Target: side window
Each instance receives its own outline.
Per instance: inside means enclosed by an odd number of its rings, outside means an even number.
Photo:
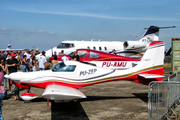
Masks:
[[[100,52],[101,51],[101,47],[99,47]]]
[[[72,47],[75,47],[74,44],[71,44]]]
[[[96,50],[96,47],[93,47],[93,50]]]
[[[89,52],[89,58],[97,58],[101,55],[100,54],[92,52]]]
[[[79,56],[79,58],[86,58],[87,54],[87,51],[77,51],[77,53]]]
[[[104,47],[104,50],[107,51],[107,47]]]
[[[73,43],[69,44],[71,43],[61,43],[56,47],[59,48],[69,48],[74,47],[74,44]]]
[[[88,49],[90,49],[89,45],[87,48]]]

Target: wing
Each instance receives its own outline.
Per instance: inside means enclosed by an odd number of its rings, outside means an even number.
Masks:
[[[43,94],[42,95],[43,98],[53,100],[69,100],[82,98],[86,98],[86,97],[83,93],[78,90],[78,89],[66,86],[60,85],[48,85],[45,90]]]
[[[139,76],[146,78],[161,78],[166,76],[155,74],[139,74]]]

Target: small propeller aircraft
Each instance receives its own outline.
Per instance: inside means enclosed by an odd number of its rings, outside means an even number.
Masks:
[[[131,68],[138,64],[141,59],[142,58],[137,59],[123,56],[107,53],[102,51],[98,51],[89,49],[77,49],[77,53],[79,56],[79,61],[86,62],[88,62],[94,64],[98,67],[108,68],[119,69],[126,69]],[[62,61],[61,58],[65,55],[58,55],[57,57],[58,61]],[[72,53],[68,55],[65,56],[70,60],[72,60]],[[48,58],[51,60],[52,60],[55,58],[53,57]],[[139,57],[141,57],[140,55]]]
[[[88,49],[99,50],[97,51],[111,52],[114,48],[118,54],[124,56],[128,57],[138,53],[144,53],[152,41],[158,41],[159,39],[159,29],[170,28],[174,28],[177,26],[165,27],[150,26],[149,28],[144,28],[147,29],[146,31],[140,40],[135,41],[129,40],[124,42],[116,41],[92,41],[94,40],[88,41],[75,41],[77,40],[71,41],[64,41],[60,43],[57,47],[54,47],[46,51],[46,58],[49,59],[52,55],[53,52],[57,52],[57,54],[63,50],[65,54],[69,54],[72,52],[82,48]],[[36,56],[37,60],[41,54],[37,55]]]
[[[11,49],[11,44],[8,44],[6,49],[0,49],[0,51],[25,51],[25,49]]]
[[[127,80],[138,83],[144,84],[148,84],[152,81],[161,81],[164,76],[163,75],[164,53],[164,44],[166,44],[162,41],[153,41],[149,46],[138,65],[135,66],[135,67],[124,70],[113,69],[101,68],[103,67],[98,67],[94,65],[77,61],[67,61],[58,63],[50,70],[41,71],[33,72],[20,72],[12,73],[8,75],[5,75],[5,77],[12,80],[17,86],[22,87],[20,86],[35,87],[43,88],[45,89],[43,94],[42,95],[43,98],[50,100],[69,100],[82,98],[86,98],[86,96],[80,91],[77,89],[79,88],[95,84],[112,81],[121,80]],[[26,97],[27,99],[27,94]]]

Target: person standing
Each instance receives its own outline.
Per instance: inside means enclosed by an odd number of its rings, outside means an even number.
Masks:
[[[19,96],[19,87],[15,85],[14,86],[14,100],[15,102],[18,98],[18,101],[20,97]]]
[[[26,54],[27,59],[31,59],[30,58],[29,50],[27,48],[24,54],[25,56]]]
[[[75,61],[79,61],[79,54],[78,56],[77,51],[73,51],[75,52],[72,54],[74,54],[73,59]]]
[[[57,56],[54,56],[54,59],[50,62],[52,63],[52,67],[58,63],[58,61]]]
[[[32,56],[32,67],[33,65],[32,69],[34,73],[36,70],[37,62],[35,56]]]
[[[6,60],[7,56],[7,55],[5,51],[3,51],[3,55],[2,55]]]
[[[55,51],[52,57],[53,57],[57,56],[57,52]]]
[[[64,50],[61,50],[60,54],[58,55],[64,55]]]
[[[3,84],[4,74],[2,68],[0,68],[0,120],[3,120],[2,111],[2,106],[3,94],[2,96],[3,91],[2,88]]]
[[[12,51],[11,56],[7,61],[7,65],[9,73],[10,74],[14,72],[17,72],[17,67],[19,66],[19,62],[18,61],[15,57],[15,55]],[[10,91],[11,93],[13,89],[12,88],[12,82],[10,79],[9,82]]]
[[[23,55],[22,65],[21,69],[22,67],[23,72],[27,72],[28,71],[27,68],[28,62],[27,64],[27,59],[26,55]]]
[[[40,56],[38,60],[39,64],[39,69],[40,71],[45,69],[44,63],[47,61],[45,55],[45,51],[42,51],[42,55]]]
[[[67,58],[65,53],[61,59],[61,61],[68,61],[69,60],[68,57]]]
[[[1,58],[0,62],[0,66],[2,69],[5,76],[7,69],[7,65],[5,63],[5,58]],[[7,95],[7,78],[4,77],[3,81],[4,85],[4,96],[6,99]]]

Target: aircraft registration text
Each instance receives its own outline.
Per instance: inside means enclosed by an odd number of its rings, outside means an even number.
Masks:
[[[93,74],[98,70],[96,69],[88,69],[90,70],[80,71],[80,75],[78,76],[84,75],[82,76]]]
[[[107,67],[126,67],[127,62],[113,62],[115,63],[107,62],[103,62],[102,67],[104,66]]]

